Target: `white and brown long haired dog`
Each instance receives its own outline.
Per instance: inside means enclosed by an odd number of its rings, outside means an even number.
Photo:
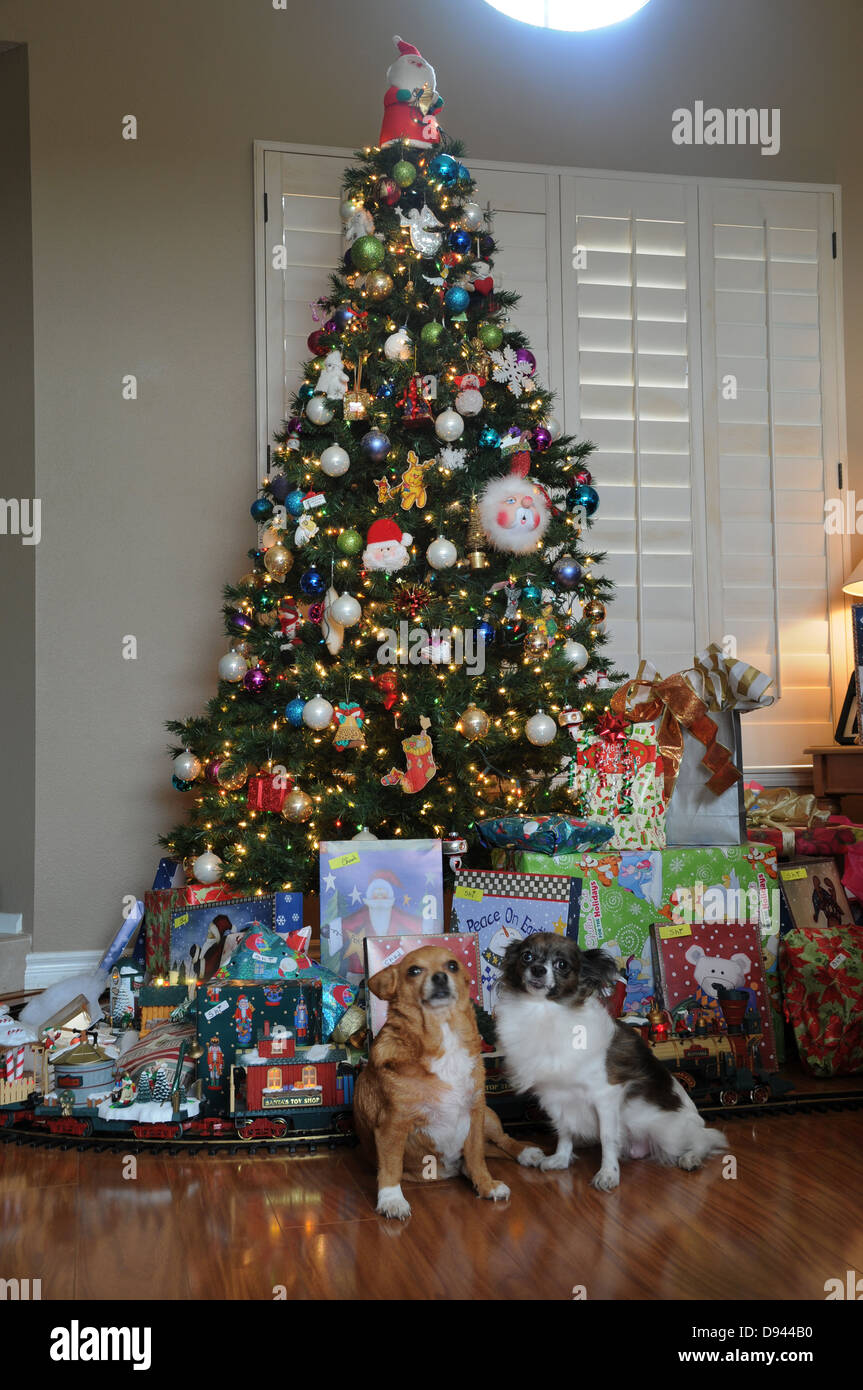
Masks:
[[[612,1019],[601,999],[617,979],[617,963],[602,950],[581,951],[575,941],[550,933],[539,933],[512,944],[505,953],[496,1014],[497,1035],[511,1075],[520,1090],[534,1092],[554,1125],[558,1139],[556,1152],[537,1161],[542,1169],[565,1169],[571,1161],[574,1142],[601,1144],[601,1168],[593,1179],[593,1187],[609,1191],[619,1185],[619,1158],[651,1156],[686,1169],[698,1168],[704,1159],[728,1147],[723,1133],[708,1129],[681,1084],[661,1065],[636,1030]]]
[[[481,1044],[464,966],[446,946],[421,947],[371,978],[368,988],[389,1005],[387,1018],[371,1048],[369,1062],[357,1079],[354,1102],[355,1124],[364,1149],[377,1165],[379,1214],[406,1219],[411,1209],[401,1189],[402,1178],[450,1177],[462,1168],[480,1197],[497,1201],[509,1198],[509,1187],[493,1178],[486,1164],[486,1142],[525,1165],[536,1165],[543,1156],[541,1151],[508,1138],[495,1114],[485,1106]]]

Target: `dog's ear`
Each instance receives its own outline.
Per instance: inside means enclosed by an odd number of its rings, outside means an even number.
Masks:
[[[388,1002],[394,997],[398,984],[398,972],[394,966],[390,966],[379,972],[368,980],[368,986],[371,992],[377,997]]]
[[[523,938],[519,937],[510,942],[504,953],[503,959],[504,969],[508,965],[512,965],[517,961],[519,954],[525,943]]]
[[[611,992],[617,982],[620,971],[616,960],[607,951],[598,948],[581,951],[579,967],[579,987],[587,993],[598,993],[603,995]]]

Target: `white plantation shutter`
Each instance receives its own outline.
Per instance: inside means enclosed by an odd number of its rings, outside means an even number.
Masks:
[[[834,492],[838,449],[829,344],[833,329],[832,194],[704,185],[700,191],[705,399],[705,465],[709,527],[708,551],[710,631],[732,637],[742,658],[772,674],[781,699],[771,709],[748,715],[743,722],[746,762],[767,767],[802,763],[804,746],[832,742],[830,595],[841,569],[841,549],[824,532],[825,489]],[[841,606],[834,618],[841,635]]]
[[[563,281],[567,430],[598,445],[593,464],[602,498],[588,544],[607,553],[605,569],[617,586],[608,624],[611,659],[622,669],[635,673],[640,655],[649,656],[665,674],[689,664],[701,635],[705,588],[702,491],[692,434],[700,430],[699,403],[690,388],[698,385],[697,263],[694,189],[682,183],[578,176],[562,179]]]

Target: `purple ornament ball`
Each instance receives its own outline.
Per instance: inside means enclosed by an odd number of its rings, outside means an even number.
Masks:
[[[292,490],[292,485],[288,479],[283,475],[275,475],[271,480],[268,486],[269,493],[271,497],[277,504],[282,505],[285,503],[288,493]]]
[[[261,694],[267,687],[269,683],[269,679],[265,672],[259,668],[252,668],[246,675],[243,680],[243,684],[246,690],[253,694]]]
[[[252,621],[249,615],[241,610],[234,610],[230,615],[229,620],[231,627],[238,632],[245,632],[250,630],[252,626]]]
[[[213,784],[218,784],[218,772],[221,765],[219,761],[213,760],[206,764],[205,771],[206,780]]]
[[[532,432],[532,446],[537,451],[542,451],[548,448],[552,442],[552,437],[547,428],[540,426]]]
[[[287,422],[287,434],[299,434],[302,432],[303,424],[302,420],[298,417],[291,417]]]

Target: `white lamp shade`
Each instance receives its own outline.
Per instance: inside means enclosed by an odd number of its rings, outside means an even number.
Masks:
[[[861,561],[853,571],[843,586],[843,592],[853,596],[863,598],[863,561]]]

